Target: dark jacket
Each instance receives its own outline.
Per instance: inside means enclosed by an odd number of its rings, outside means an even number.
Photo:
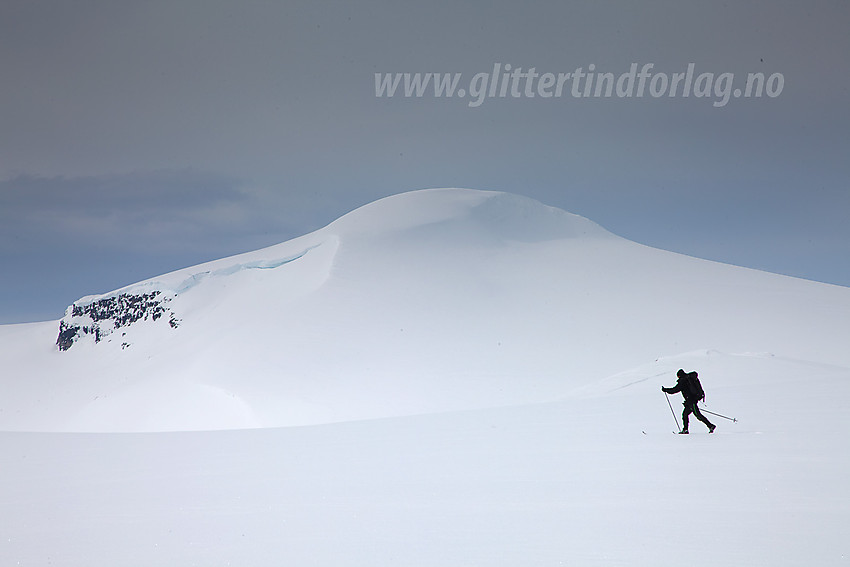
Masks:
[[[699,401],[691,391],[688,382],[691,373],[687,374],[684,374],[678,377],[676,385],[672,388],[663,387],[662,390],[668,394],[673,394],[681,392],[686,402],[693,403]]]

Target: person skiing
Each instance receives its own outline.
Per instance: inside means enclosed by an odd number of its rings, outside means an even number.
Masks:
[[[709,433],[713,433],[716,428],[699,410],[698,404],[705,396],[699,381],[697,372],[686,373],[683,369],[679,369],[677,373],[677,383],[673,388],[661,387],[662,391],[668,394],[682,393],[684,398],[684,408],[682,416],[683,426],[680,434],[688,434],[689,416],[692,412],[696,418],[708,427]]]

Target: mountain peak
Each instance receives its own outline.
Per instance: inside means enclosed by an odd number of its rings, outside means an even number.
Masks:
[[[462,247],[471,243],[485,247],[501,246],[505,241],[528,243],[577,238],[610,238],[614,236],[587,219],[518,195],[508,193],[467,189],[444,188],[413,191],[383,198],[354,210],[316,232],[275,246],[187,268],[103,294],[84,297],[72,304],[60,322],[56,344],[61,351],[70,349],[76,341],[90,337],[96,344],[120,328],[126,336],[126,327],[147,321],[157,321],[164,315],[171,328],[177,328],[179,320],[169,304],[175,298],[208,281],[236,275],[247,270],[272,269],[297,261],[319,246],[335,249],[339,241],[351,244],[365,238],[374,247],[379,240],[396,248],[424,245],[438,249]],[[121,341],[124,348],[132,343]],[[329,265],[320,270],[326,274]]]
[[[342,235],[373,235],[455,223],[466,223],[504,239],[526,242],[581,237],[609,237],[614,236],[588,219],[554,207],[547,206],[531,198],[509,193],[456,188],[439,188],[412,191],[383,198],[352,211],[329,225],[326,229]]]

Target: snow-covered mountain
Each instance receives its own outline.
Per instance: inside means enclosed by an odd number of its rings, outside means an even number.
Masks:
[[[309,235],[266,249],[175,272],[75,302],[61,321],[0,326],[0,555],[3,565],[493,566],[673,566],[846,566],[850,552],[850,456],[845,422],[850,406],[850,290],[681,256],[628,242],[585,219],[510,194],[448,189],[407,193],[372,203]],[[712,435],[695,421],[688,436],[671,434],[680,426],[681,397],[662,394],[660,385],[673,385],[677,368],[697,370],[707,394],[705,408],[719,429]]]
[[[298,425],[553,401],[605,378],[660,359],[698,350],[758,353],[850,366],[850,290],[691,258],[638,245],[611,234],[587,219],[511,194],[453,189],[409,192],[366,205],[318,231],[276,246],[192,267],[75,302],[60,322],[0,327],[4,406],[15,410],[0,412],[0,428],[67,431],[162,431]]]

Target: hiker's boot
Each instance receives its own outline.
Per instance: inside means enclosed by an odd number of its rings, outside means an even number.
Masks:
[[[681,434],[689,434],[689,431],[687,429],[683,429],[678,433]]]

